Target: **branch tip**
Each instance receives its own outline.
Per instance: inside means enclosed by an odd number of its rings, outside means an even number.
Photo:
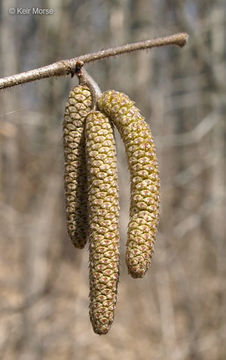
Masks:
[[[181,35],[178,37],[178,46],[183,47],[187,44],[189,37],[190,36],[186,33],[182,33],[177,35]]]

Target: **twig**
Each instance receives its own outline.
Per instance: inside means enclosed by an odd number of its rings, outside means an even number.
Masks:
[[[84,64],[109,57],[144,49],[149,49],[153,47],[158,47],[168,45],[176,45],[182,47],[185,45],[188,39],[188,34],[184,33],[179,33],[170,36],[159,38],[153,40],[149,40],[133,43],[88,54],[84,55],[74,58],[66,60],[62,60],[46,66],[14,75],[10,76],[0,79],[0,89],[2,89],[37,80],[57,76],[61,76],[70,74],[73,76],[75,72],[76,63],[81,60]]]
[[[96,107],[96,103],[99,96],[101,96],[101,91],[98,85],[95,81],[88,73],[83,67],[84,66],[84,62],[82,61],[77,61],[75,69],[75,73],[79,80],[79,84],[82,85],[87,85],[91,92],[92,96],[92,109],[95,109]]]

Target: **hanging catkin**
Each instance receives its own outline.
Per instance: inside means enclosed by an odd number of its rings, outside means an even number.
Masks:
[[[92,100],[90,91],[87,86],[77,86],[70,92],[68,101],[65,110],[63,127],[64,149],[65,166],[64,185],[65,189],[66,211],[67,225],[68,233],[74,246],[78,248],[82,248],[86,245],[88,226],[87,203],[87,182],[85,150],[85,143],[84,124],[85,118],[91,109]]]
[[[117,172],[115,143],[112,125],[106,116],[98,111],[91,111],[86,118],[86,148],[88,180],[89,227],[90,226],[89,234],[90,266],[90,318],[94,331],[99,334],[106,334],[108,331],[113,321],[116,302],[119,271],[119,202]]]
[[[143,277],[147,271],[154,248],[154,244],[159,220],[159,190],[160,186],[158,166],[155,147],[150,129],[134,104],[125,94],[112,90],[103,93],[98,102],[98,108],[109,117],[118,129],[125,145],[128,159],[131,177],[131,194],[130,217],[128,228],[127,250],[126,254],[129,273],[135,278]]]

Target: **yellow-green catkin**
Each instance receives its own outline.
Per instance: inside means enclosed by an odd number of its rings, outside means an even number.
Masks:
[[[72,90],[69,95],[65,110],[63,126],[64,154],[65,163],[64,170],[64,184],[65,192],[66,210],[67,228],[69,236],[75,247],[82,248],[85,246],[87,239],[88,225],[87,202],[87,175],[85,149],[85,119],[87,115],[91,110],[92,100],[90,90],[85,86],[79,85]]]
[[[98,108],[111,119],[118,129],[125,144],[131,176],[131,194],[130,217],[128,228],[128,233],[126,257],[129,273],[135,278],[139,278],[144,276],[149,266],[153,251],[159,220],[159,195],[160,185],[158,165],[155,147],[150,129],[148,125],[134,104],[127,95],[113,90],[103,93],[98,102]]]
[[[117,297],[117,289],[119,273],[119,202],[117,173],[116,152],[114,136],[112,125],[107,117],[98,111],[91,111],[86,118],[86,148],[88,179],[88,196],[89,222],[90,278],[90,318],[94,332],[101,335],[107,333],[113,321]]]

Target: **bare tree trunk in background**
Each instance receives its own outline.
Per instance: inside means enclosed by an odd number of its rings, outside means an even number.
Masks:
[[[56,182],[53,176],[51,180],[47,182],[43,190],[43,198],[41,198],[34,209],[37,216],[33,217],[33,214],[31,213],[30,225],[26,241],[25,270],[24,276],[25,296],[25,301],[31,301],[31,305],[24,309],[23,319],[24,323],[24,331],[22,335],[21,342],[22,347],[20,356],[21,360],[35,360],[42,359],[43,355],[37,337],[37,326],[40,319],[43,315],[35,305],[32,306],[32,298],[35,302],[44,296],[48,283],[49,271],[50,263],[49,265],[48,254],[55,241],[54,236],[55,220],[55,211],[58,193],[61,185],[60,181]],[[44,310],[48,305],[48,297],[45,303],[44,301]],[[47,310],[51,312],[51,309]]]
[[[6,137],[2,144],[2,149],[3,155],[7,160],[1,163],[1,172],[3,175],[4,183],[7,184],[7,192],[3,191],[3,203],[12,208],[13,206],[15,195],[15,190],[18,179],[12,174],[15,174],[19,165],[18,162],[17,151],[19,139],[16,137],[17,131],[16,127],[8,121],[7,113],[10,111],[12,102],[14,105],[14,109],[18,109],[20,101],[19,94],[15,102],[14,95],[10,92],[8,92],[7,97],[5,93],[1,100],[1,108],[2,112],[0,120],[3,124],[3,136],[5,128]],[[17,66],[15,49],[15,45],[14,41],[8,42],[10,38],[14,39],[14,30],[11,23],[4,18],[1,24],[0,41],[1,54],[2,53],[6,54],[2,60],[1,70],[3,74],[8,74],[13,72],[17,72]],[[10,235],[12,242],[15,235],[15,225],[18,221],[15,217],[15,211],[10,211],[9,216],[7,220],[10,231]],[[8,7],[5,1],[2,4],[2,12],[8,11]],[[5,51],[5,44],[7,44],[8,52]],[[14,6],[16,2],[12,1],[12,6]]]
[[[218,281],[216,285],[219,290],[217,299],[219,312],[215,320],[216,324],[216,328],[220,328],[222,321],[225,322],[226,318],[224,314],[226,309],[225,305],[226,301],[226,296],[222,293],[220,284],[224,281],[226,274],[225,258],[224,249],[226,229],[225,219],[226,207],[226,198],[225,193],[226,175],[225,157],[226,149],[225,144],[226,134],[225,115],[226,117],[225,97],[226,89],[224,80],[226,76],[225,64],[222,61],[226,50],[225,43],[225,37],[222,36],[225,25],[224,23],[225,19],[224,13],[219,8],[215,8],[212,13],[210,18],[212,31],[211,30],[212,56],[215,61],[215,65],[213,68],[214,73],[218,87],[212,94],[212,105],[213,109],[217,109],[218,122],[218,126],[215,127],[212,136],[212,150],[213,155],[217,160],[216,165],[212,170],[211,188],[210,189],[212,199],[214,203],[209,226],[212,238],[213,244],[215,244],[216,264],[216,274]],[[220,349],[224,346],[221,337],[221,331],[219,331],[219,343],[216,357],[221,358],[221,353]]]

